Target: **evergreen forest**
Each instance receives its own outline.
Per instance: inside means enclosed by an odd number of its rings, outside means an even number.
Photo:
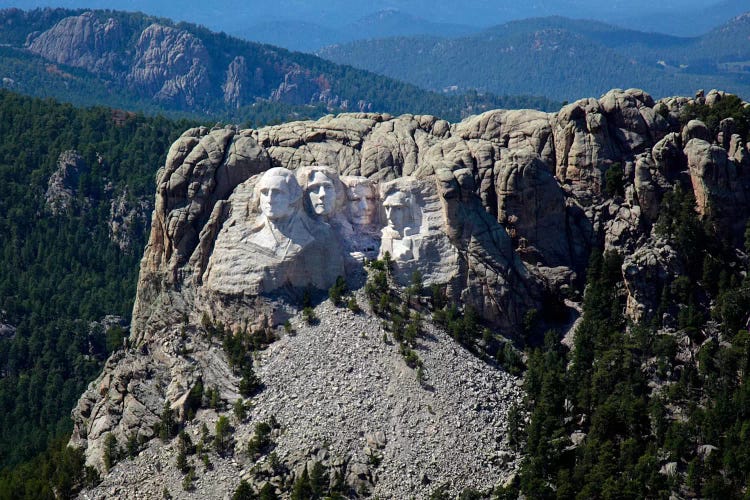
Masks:
[[[12,326],[15,330],[0,339],[0,498],[43,498],[51,496],[50,482],[55,482],[58,491],[76,476],[62,470],[57,475],[50,464],[80,465],[80,458],[63,451],[73,425],[68,414],[88,383],[98,375],[108,354],[121,344],[126,332],[119,324],[111,325],[101,321],[108,315],[116,315],[128,322],[135,293],[139,261],[147,234],[147,227],[131,227],[127,252],[111,241],[108,223],[113,198],[123,193],[133,201],[153,198],[154,176],[170,145],[192,122],[131,114],[119,119],[121,114],[102,106],[84,109],[0,90],[0,303],[0,323]],[[47,185],[62,151],[77,150],[90,168],[79,175],[75,198],[66,211],[54,215],[45,204]],[[46,456],[36,457],[49,448]]]
[[[508,434],[525,456],[517,483],[493,492],[497,498],[516,498],[520,491],[530,498],[586,499],[591,498],[668,498],[676,493],[683,498],[746,498],[750,467],[750,386],[746,376],[750,367],[750,336],[747,325],[750,296],[747,255],[750,248],[750,231],[746,231],[744,252],[737,254],[709,222],[698,219],[692,194],[679,189],[664,198],[655,232],[678,250],[680,264],[690,271],[663,287],[657,310],[651,319],[634,324],[624,317],[626,291],[622,279],[623,255],[594,251],[589,264],[581,324],[577,328],[571,350],[560,343],[557,331],[547,331],[542,346],[527,351],[526,404],[515,411]]]

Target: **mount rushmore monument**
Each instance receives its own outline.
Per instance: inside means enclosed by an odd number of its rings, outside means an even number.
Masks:
[[[305,125],[299,138],[256,136],[260,131],[197,128],[187,131],[172,147],[164,167],[159,173],[156,204],[150,241],[141,266],[141,281],[134,311],[134,340],[141,342],[184,315],[205,314],[232,327],[278,325],[293,315],[304,290],[327,290],[340,275],[356,281],[366,261],[391,256],[394,282],[406,286],[418,271],[426,286],[439,285],[449,299],[474,306],[489,323],[513,330],[526,310],[539,304],[547,282],[541,272],[526,265],[515,251],[513,239],[476,193],[477,184],[469,169],[434,158],[429,167],[407,173],[401,166],[361,167],[360,154],[371,154],[356,134],[393,125],[415,127],[416,136],[436,143],[430,126],[445,134],[448,123],[431,117],[421,126],[422,117],[394,119],[386,116],[361,114],[333,117]],[[397,160],[373,157],[365,163]],[[299,149],[292,145],[299,140],[310,144]],[[549,172],[539,172],[549,182],[555,181]],[[260,130],[286,134],[285,128]],[[388,133],[375,142],[393,140]],[[308,150],[309,157],[298,156]]]
[[[367,262],[388,256],[393,266],[389,287],[408,287],[415,272],[450,303],[473,309],[483,328],[511,340],[519,338],[526,314],[580,299],[581,279],[593,246],[622,253],[628,317],[637,322],[654,314],[658,290],[676,275],[674,250],[653,232],[662,198],[677,186],[693,191],[699,214],[741,241],[749,207],[750,155],[731,118],[721,121],[717,137],[697,119],[681,125],[681,114],[689,105],[714,106],[728,95],[720,92],[655,100],[642,91],[631,88],[568,104],[555,114],[529,110],[494,110],[454,124],[427,115],[346,114],[252,130],[198,127],[186,131],[172,146],[156,177],[156,196],[149,241],[142,258],[128,349],[116,352],[73,410],[73,445],[85,448],[87,464],[103,471],[106,437],[152,443],[165,405],[180,418],[186,418],[192,390],[211,386],[225,407],[240,399],[240,379],[208,330],[218,323],[228,332],[276,332],[280,338],[252,362],[266,388],[253,400],[252,423],[272,412],[284,430],[278,438],[280,458],[298,473],[314,457],[337,469],[351,485],[363,480],[377,493],[411,495],[422,493],[429,479],[409,470],[414,463],[456,486],[488,487],[512,472],[517,462],[503,438],[509,407],[523,396],[513,377],[492,364],[481,362],[430,324],[430,334],[417,347],[433,384],[431,392],[418,384],[394,346],[384,341],[380,321],[368,313],[358,315],[322,304],[319,327],[299,322],[303,296],[310,290],[320,298],[341,275],[355,292],[363,288]],[[215,422],[220,410],[199,409],[196,422]],[[153,443],[138,467],[148,468],[160,449]],[[237,443],[250,436],[251,425],[237,424]],[[300,333],[287,336],[279,326],[290,322]],[[377,472],[369,462],[375,452],[383,461]],[[228,475],[236,486],[242,474]]]

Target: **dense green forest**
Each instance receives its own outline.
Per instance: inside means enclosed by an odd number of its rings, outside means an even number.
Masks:
[[[709,224],[698,220],[692,195],[679,188],[665,197],[655,231],[678,249],[680,264],[690,271],[663,288],[656,315],[640,324],[627,323],[623,313],[625,296],[621,270],[622,254],[594,252],[589,265],[582,320],[576,331],[574,347],[568,352],[554,331],[547,332],[543,347],[530,351],[524,385],[527,391],[526,411],[530,413],[530,424],[509,430],[513,440],[526,453],[519,482],[494,494],[503,498],[515,498],[520,490],[529,498],[666,498],[672,495],[717,499],[746,498],[750,467],[750,387],[746,375],[750,367],[750,335],[746,329],[750,295],[747,261],[740,259]],[[745,250],[750,248],[749,230]]]
[[[66,436],[71,431],[70,410],[88,382],[98,374],[109,351],[114,348],[123,332],[109,331],[110,339],[98,323],[107,315],[118,315],[129,320],[135,289],[138,265],[148,229],[142,226],[131,231],[131,251],[124,252],[110,240],[108,225],[111,200],[126,188],[130,198],[153,197],[153,177],[173,140],[192,123],[134,115],[118,121],[111,109],[100,107],[85,109],[0,91],[0,206],[0,320],[17,328],[12,338],[0,338],[0,468],[17,465],[44,451],[52,440]],[[76,149],[90,168],[79,177],[74,201],[67,212],[52,216],[45,206],[46,185],[62,151]]]

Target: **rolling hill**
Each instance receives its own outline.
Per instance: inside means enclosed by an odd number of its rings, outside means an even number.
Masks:
[[[460,96],[428,92],[416,86],[350,67],[336,64],[311,55],[290,52],[284,49],[245,41],[198,26],[145,15],[112,11],[33,10],[6,9],[0,12],[0,74],[3,87],[38,96],[54,97],[80,104],[102,104],[136,110],[261,123],[322,116],[331,111],[377,111],[398,114],[406,112],[432,113],[452,119],[489,108],[512,106],[549,108],[553,105],[544,99],[506,98],[474,93]]]
[[[700,37],[686,38],[624,29],[598,22],[554,17],[523,20],[500,25],[471,36],[455,39],[436,37],[405,37],[355,42],[327,47],[319,51],[318,55],[342,64],[348,64],[407,81],[426,88],[438,90],[449,88],[457,90],[472,88],[492,93],[518,93],[543,95],[560,100],[569,100],[585,95],[598,95],[612,87],[632,87],[649,88],[657,96],[691,93],[700,88],[716,87],[747,95],[749,74],[742,62],[750,60],[750,16],[742,15]]]
[[[385,9],[350,22],[332,27],[305,20],[268,20],[243,27],[233,32],[234,35],[245,39],[278,46],[292,50],[312,53],[319,48],[337,43],[346,43],[363,39],[373,39],[396,36],[429,35],[439,33],[443,36],[450,37],[465,36],[480,30],[466,25],[434,22],[394,9]]]

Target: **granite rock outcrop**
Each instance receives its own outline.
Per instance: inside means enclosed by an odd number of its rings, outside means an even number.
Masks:
[[[40,33],[28,42],[28,49],[32,52],[55,62],[75,67],[86,67],[97,73],[112,72],[117,71],[121,63],[118,52],[123,49],[127,41],[127,36],[120,22],[112,18],[102,21],[98,20],[91,11],[80,15],[64,18],[47,31]]]
[[[61,153],[57,162],[57,168],[50,177],[45,195],[45,206],[47,210],[53,214],[57,214],[66,213],[73,208],[78,193],[80,176],[89,171],[89,166],[78,152],[74,150],[69,150]]]
[[[53,62],[87,70],[101,78],[109,79],[108,86],[125,88],[140,97],[174,109],[216,112],[222,104],[235,108],[254,104],[258,99],[302,105],[322,103],[327,106],[356,110],[368,110],[372,104],[363,99],[351,102],[339,96],[331,81],[334,77],[316,68],[304,67],[285,54],[268,46],[239,47],[233,43],[219,50],[211,49],[217,42],[204,37],[205,33],[179,25],[173,25],[162,19],[137,15],[132,19],[116,17],[105,11],[91,11],[63,18],[47,29],[28,34],[25,47],[31,52]]]
[[[117,196],[112,199],[110,206],[110,217],[108,223],[110,234],[110,239],[117,244],[122,251],[137,251],[133,248],[131,235],[141,232],[141,228],[148,228],[149,216],[153,209],[152,199],[131,199],[126,188]]]
[[[708,105],[705,98],[670,98],[656,102],[642,90],[614,90],[597,99],[582,99],[553,114],[530,111],[492,111],[452,124],[432,116],[353,113],[256,129],[190,128],[174,143],[159,174],[150,237],[141,265],[129,349],[114,356],[74,409],[74,444],[86,447],[87,464],[102,469],[103,436],[150,438],[165,403],[184,418],[190,391],[198,385],[215,388],[227,405],[239,399],[239,378],[208,333],[217,324],[229,331],[284,337],[259,356],[256,366],[268,389],[255,398],[254,420],[278,413],[288,438],[279,438],[279,449],[293,472],[279,483],[295,477],[315,457],[340,471],[352,485],[378,492],[417,493],[413,478],[405,479],[402,461],[422,460],[425,449],[398,441],[398,434],[422,442],[381,406],[380,382],[342,388],[338,365],[309,338],[293,338],[295,328],[367,364],[391,359],[371,340],[385,334],[368,308],[362,317],[336,309],[326,302],[314,309],[320,317],[319,327],[307,327],[299,313],[306,296],[321,296],[341,275],[362,303],[367,261],[378,258],[391,264],[389,286],[401,291],[415,282],[441,292],[446,301],[476,313],[480,323],[510,339],[517,339],[528,314],[577,296],[591,248],[599,247],[623,255],[622,277],[628,294],[626,315],[635,322],[652,319],[661,293],[684,270],[667,236],[657,231],[662,200],[673,190],[694,192],[700,217],[741,241],[747,220],[748,150],[729,122],[723,122],[710,142],[699,124],[680,126],[680,110],[691,104]],[[293,411],[312,403],[293,375],[284,375],[286,367],[320,387],[327,381],[344,391],[365,391],[361,398],[323,391],[314,400],[339,402],[338,410],[315,406],[316,432],[304,426]],[[403,366],[374,370],[405,397],[399,415],[411,414],[406,402],[441,396],[461,400],[459,379],[447,381],[429,398],[404,380]],[[368,423],[365,455],[355,454],[355,425],[344,421],[339,433],[332,429],[338,415],[384,414],[393,426],[387,430]],[[443,425],[423,417],[436,441],[433,458],[452,448],[451,462],[470,464],[469,451],[453,447]],[[416,348],[428,360],[446,357],[453,341],[429,325],[432,334]],[[511,474],[516,459],[500,445],[503,465],[491,473],[496,478]],[[498,404],[485,417],[501,428],[511,403]],[[435,457],[435,476],[449,478],[448,465]],[[198,421],[214,422],[216,410],[198,410]],[[480,429],[463,428],[466,440],[483,439]],[[385,468],[377,472],[366,463],[375,452]],[[521,396],[506,383],[508,402]],[[249,427],[237,424],[238,436],[249,437]],[[500,377],[495,366],[483,365],[477,372],[489,371]],[[439,375],[441,361],[424,365]],[[293,452],[295,446],[309,445],[309,453]],[[355,375],[370,381],[371,369]],[[477,484],[490,485],[480,473]],[[160,454],[150,444],[148,454]]]

